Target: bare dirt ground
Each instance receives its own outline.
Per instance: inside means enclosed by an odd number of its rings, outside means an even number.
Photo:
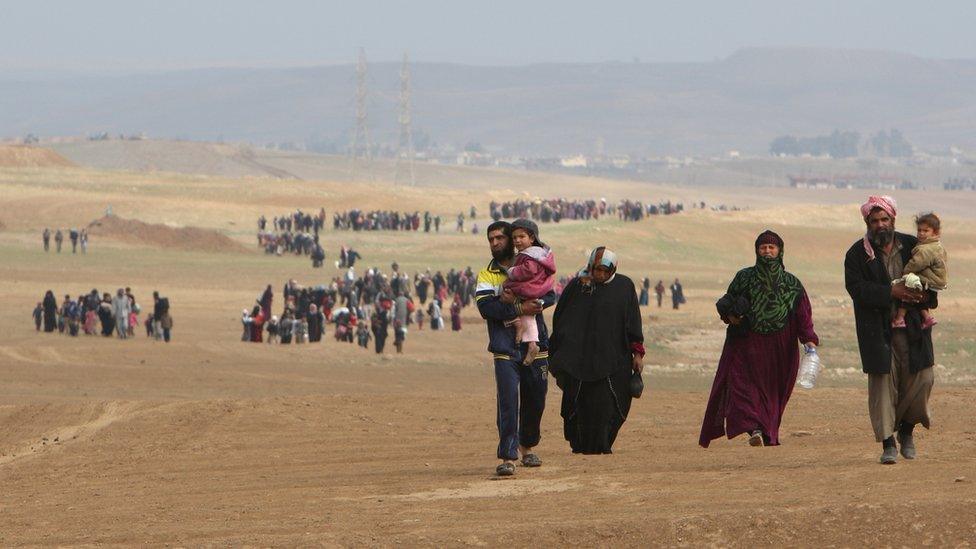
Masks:
[[[868,420],[864,382],[858,368],[851,315],[839,270],[842,253],[861,232],[851,204],[831,205],[776,206],[735,214],[701,212],[627,225],[613,220],[542,227],[564,273],[577,268],[587,247],[606,242],[618,249],[625,275],[684,280],[690,303],[679,311],[652,308],[645,311],[649,389],[635,405],[611,456],[574,457],[562,439],[558,388],[552,383],[539,453],[546,464],[537,470],[520,468],[512,480],[495,480],[494,382],[483,325],[469,307],[461,334],[411,330],[404,356],[381,356],[326,338],[323,344],[285,347],[240,343],[238,314],[268,282],[278,290],[287,277],[318,284],[334,273],[313,271],[305,259],[212,251],[190,251],[109,239],[93,239],[87,256],[41,252],[39,235],[42,227],[87,223],[110,203],[120,214],[150,222],[218,230],[251,247],[254,219],[304,207],[348,208],[372,197],[368,186],[229,180],[75,171],[0,171],[0,202],[8,229],[0,235],[0,299],[5,305],[0,324],[0,545],[348,545],[824,546],[970,546],[976,543],[976,428],[973,424],[974,373],[973,278],[976,273],[976,231],[969,217],[951,217],[947,237],[955,284],[942,303],[936,336],[938,384],[933,397],[934,426],[918,434],[919,460],[881,467]],[[737,268],[748,263],[753,237],[769,225],[787,240],[787,264],[810,292],[827,369],[819,388],[795,393],[782,428],[783,446],[756,450],[740,439],[697,448],[698,428],[724,334],[711,306]],[[173,343],[150,342],[141,331],[135,341],[36,334],[29,313],[48,287],[59,295],[126,286],[145,304],[155,288],[171,298],[175,322]],[[395,258],[407,270],[484,264],[488,253],[482,236],[446,232],[438,235],[326,234],[330,261],[341,242],[362,250],[365,265],[387,266]],[[489,192],[406,190],[373,196],[377,202],[449,210],[474,202],[488,206]],[[646,186],[616,190],[636,194]]]
[[[203,229],[195,227],[172,227],[162,224],[151,224],[136,220],[123,218],[116,215],[106,215],[88,224],[89,235],[93,238],[101,238],[134,244],[166,249],[172,248],[190,251],[231,252],[236,251],[245,252],[254,250],[213,229]]]

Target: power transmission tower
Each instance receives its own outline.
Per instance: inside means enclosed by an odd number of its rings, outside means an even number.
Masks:
[[[407,54],[404,54],[400,75],[400,100],[398,121],[400,130],[395,178],[395,185],[399,185],[406,176],[405,172],[409,173],[409,183],[412,187],[415,183],[414,160],[415,156],[412,139],[412,120],[410,100],[411,93],[410,86],[410,77]]]
[[[356,70],[356,127],[349,155],[353,165],[353,175],[355,179],[357,160],[361,158],[365,159],[368,167],[372,158],[371,154],[372,150],[371,143],[369,138],[367,108],[368,95],[367,82],[367,62],[364,48],[360,48],[358,62]]]

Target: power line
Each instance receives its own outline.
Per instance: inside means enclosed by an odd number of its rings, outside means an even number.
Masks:
[[[400,74],[400,96],[398,121],[400,130],[399,135],[395,181],[395,185],[399,185],[402,179],[406,178],[408,172],[410,186],[415,185],[414,159],[415,155],[412,138],[412,126],[410,76],[407,54],[404,54]]]
[[[353,166],[353,176],[355,180],[357,160],[361,158],[366,160],[367,168],[371,175],[372,145],[370,141],[368,126],[368,115],[367,111],[368,93],[367,82],[368,70],[365,49],[360,47],[358,62],[356,70],[356,127],[349,153]]]

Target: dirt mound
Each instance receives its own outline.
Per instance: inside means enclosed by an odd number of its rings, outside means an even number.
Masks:
[[[78,141],[53,145],[54,150],[79,166],[107,170],[120,170],[142,172],[166,172],[227,177],[261,177],[296,178],[292,174],[280,168],[266,164],[250,148],[224,144],[182,141],[156,140],[110,140],[106,141]]]
[[[0,167],[14,168],[27,167],[70,167],[75,165],[59,154],[49,149],[35,147],[16,145],[0,145]]]
[[[214,230],[191,227],[172,227],[162,224],[151,224],[112,215],[107,215],[89,224],[89,231],[92,236],[105,237],[131,243],[155,246],[163,248],[196,251],[225,252],[246,252],[250,251],[238,242]]]

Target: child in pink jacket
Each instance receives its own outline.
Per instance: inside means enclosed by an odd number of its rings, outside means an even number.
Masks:
[[[517,252],[513,266],[508,269],[508,278],[504,285],[523,301],[537,300],[552,290],[556,269],[554,256],[551,250],[538,239],[538,227],[534,222],[524,219],[513,221],[512,240]],[[510,322],[516,326],[516,344],[526,342],[528,346],[523,363],[528,366],[534,362],[539,352],[539,339],[537,322],[534,315],[524,315]]]

